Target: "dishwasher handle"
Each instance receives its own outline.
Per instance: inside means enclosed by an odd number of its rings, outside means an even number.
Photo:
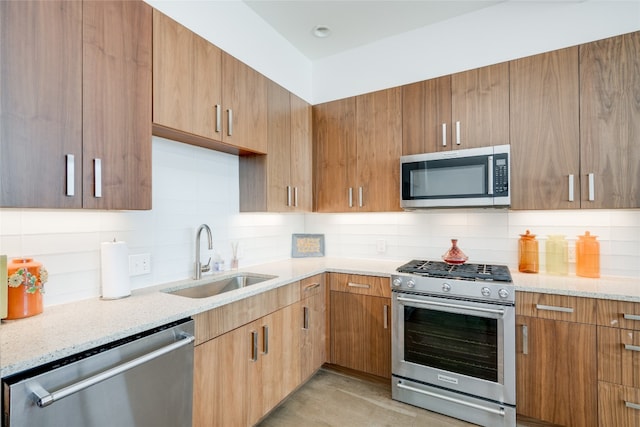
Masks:
[[[151,352],[102,372],[53,392],[49,392],[37,382],[33,382],[29,386],[38,407],[43,408],[48,406],[59,400],[81,391],[103,381],[143,364],[194,342],[195,337],[189,334],[182,332],[180,340]]]

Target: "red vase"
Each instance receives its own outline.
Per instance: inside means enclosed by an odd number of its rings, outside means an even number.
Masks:
[[[42,313],[43,309],[43,285],[47,278],[47,273],[40,262],[35,261],[31,258],[14,258],[9,263],[7,267],[8,285],[8,299],[7,320],[20,319],[36,315]]]

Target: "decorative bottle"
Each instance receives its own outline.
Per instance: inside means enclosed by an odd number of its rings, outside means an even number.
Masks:
[[[546,269],[547,273],[557,275],[568,275],[568,243],[566,240],[564,235],[549,235],[545,246],[546,260]]]
[[[536,239],[536,235],[531,234],[529,230],[526,230],[526,234],[521,234],[519,241],[519,271],[527,273],[538,273],[539,266],[538,243]]]
[[[596,236],[591,235],[589,231],[585,231],[585,235],[578,236],[578,240],[576,244],[576,275],[583,277],[596,278],[600,277],[600,246]]]

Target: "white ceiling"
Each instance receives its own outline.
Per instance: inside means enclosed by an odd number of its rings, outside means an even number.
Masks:
[[[449,19],[502,2],[502,0],[489,1],[485,0],[380,0],[376,1],[364,0],[347,1],[337,0],[242,0],[254,11],[304,55],[311,60],[322,58],[385,38]],[[317,38],[311,33],[316,25],[328,26],[331,30],[331,35],[326,38]]]

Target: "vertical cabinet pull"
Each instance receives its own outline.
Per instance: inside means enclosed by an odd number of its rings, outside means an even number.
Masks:
[[[305,306],[304,308],[303,306],[303,329],[308,330],[309,328],[309,308]]]
[[[568,178],[568,201],[573,203],[574,199],[574,175],[569,173]]]
[[[292,199],[291,186],[287,186],[287,203],[286,205],[290,207],[291,205],[292,207]]]
[[[233,132],[233,113],[232,109],[228,109],[227,112],[228,123],[227,124],[227,132],[228,136],[232,136]]]
[[[595,190],[594,173],[589,173],[588,176],[588,200],[591,201],[595,201]]]
[[[359,187],[359,207],[363,207],[363,186]]]
[[[522,325],[522,350],[523,354],[528,355],[528,326],[526,325]]]
[[[268,354],[269,350],[269,330],[268,326],[264,325],[262,329],[263,329],[263,354]]]
[[[460,135],[460,121],[456,121],[456,145],[460,145],[461,144]]]
[[[66,196],[75,196],[75,162],[73,154],[68,154],[64,157],[66,157]]]
[[[95,158],[94,161],[94,197],[98,198],[102,198],[102,181],[101,162],[101,158]]]
[[[389,306],[388,305],[384,305],[383,315],[384,329],[388,329],[388,310]]]
[[[258,360],[258,334],[255,330],[251,332],[252,342],[252,353],[251,360],[255,362],[256,361]]]
[[[215,122],[215,132],[220,134],[221,130],[221,105],[216,103],[215,108],[215,113],[216,117]]]
[[[442,146],[445,147],[447,146],[447,137],[446,139],[447,131],[447,125],[448,124],[444,123],[442,125]]]
[[[294,207],[298,207],[298,188],[296,187],[294,187],[294,198],[293,205]]]
[[[353,188],[351,187],[349,187],[348,192],[348,203],[350,208],[353,207]]]

